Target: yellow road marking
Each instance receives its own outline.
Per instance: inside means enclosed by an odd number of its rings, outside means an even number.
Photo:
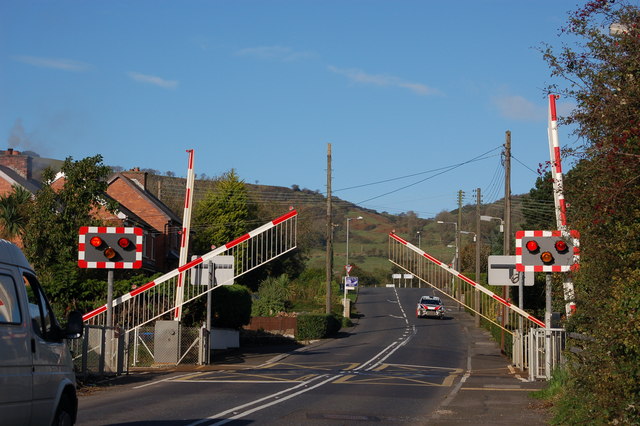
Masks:
[[[200,372],[202,373],[197,373],[185,376],[182,376],[178,379],[183,380],[190,380],[194,378],[199,377],[203,375],[207,374],[207,372]]]

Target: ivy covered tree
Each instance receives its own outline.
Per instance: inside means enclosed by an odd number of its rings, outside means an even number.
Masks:
[[[547,46],[542,51],[557,82],[549,87],[549,91],[575,100],[575,110],[562,121],[573,125],[584,144],[573,152],[576,164],[565,184],[570,226],[581,231],[581,267],[574,277],[577,311],[568,321],[567,328],[589,336],[579,358],[569,353],[570,359],[566,365],[568,378],[555,409],[556,422],[564,424],[640,424],[640,253],[640,8],[629,1],[592,0],[571,15],[562,33],[572,42],[557,49]]]
[[[56,174],[49,168],[43,172],[43,186],[35,195],[33,202],[29,205],[28,216],[23,238],[25,255],[38,273],[42,283],[56,307],[65,310],[83,308],[83,304],[87,299],[82,283],[87,271],[80,271],[77,266],[78,232],[81,226],[102,225],[101,221],[94,216],[95,211],[102,207],[114,212],[116,206],[115,202],[106,200],[107,178],[110,173],[110,168],[102,164],[102,157],[98,155],[77,161],[68,156],[60,170],[64,178],[54,182]]]

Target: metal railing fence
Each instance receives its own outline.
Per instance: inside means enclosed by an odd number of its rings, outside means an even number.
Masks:
[[[419,283],[423,282],[450,298],[473,313],[511,334],[523,327],[544,327],[544,323],[501,297],[438,260],[394,234],[389,235],[389,260],[394,264],[409,273],[417,277]]]
[[[293,210],[287,214],[190,262],[114,300],[112,306],[113,322],[125,331],[129,331],[161,318],[172,319],[178,285],[184,286],[183,306],[222,285],[231,284],[238,277],[296,248],[297,240],[297,212]],[[214,286],[192,285],[191,275],[196,273],[198,265],[222,254],[234,256],[234,277],[228,282],[218,283]],[[84,316],[84,321],[92,325],[106,325],[106,316],[107,306],[103,305]]]

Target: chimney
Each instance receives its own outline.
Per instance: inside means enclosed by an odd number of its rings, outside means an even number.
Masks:
[[[27,155],[22,155],[22,153],[11,148],[9,148],[0,154],[0,165],[7,167],[13,170],[25,179],[30,180],[32,179],[32,158]]]
[[[129,179],[137,182],[144,190],[147,190],[147,177],[148,173],[146,172],[140,171],[139,167],[135,167],[128,171],[124,171],[120,173]]]

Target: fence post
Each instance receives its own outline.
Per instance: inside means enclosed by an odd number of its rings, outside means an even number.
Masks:
[[[84,329],[82,348],[82,352],[81,371],[84,378],[87,374],[88,351],[89,341],[89,334],[90,326],[85,324]]]
[[[124,361],[125,347],[124,342],[125,342],[123,330],[116,326],[117,344],[116,374],[121,375],[124,369],[123,368]]]
[[[133,365],[137,367],[138,361],[138,355],[139,335],[139,327],[134,328],[134,341],[133,348],[134,352],[133,357]]]

